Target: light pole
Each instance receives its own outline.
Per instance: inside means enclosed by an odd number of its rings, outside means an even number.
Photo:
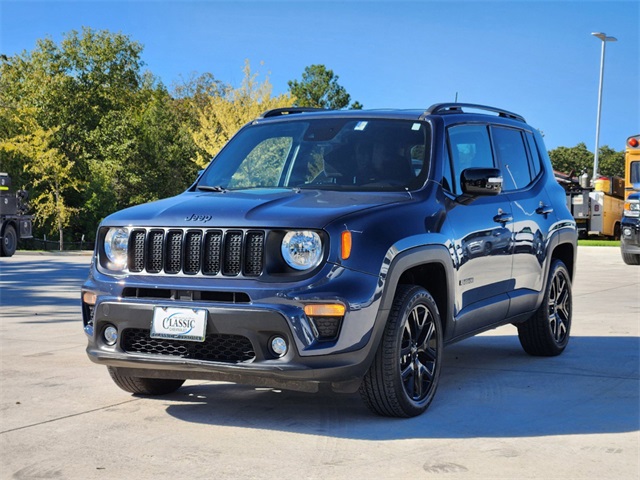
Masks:
[[[614,42],[618,40],[614,37],[608,36],[604,33],[599,32],[595,32],[591,34],[602,41],[599,85],[598,102],[596,128],[596,138],[595,145],[594,164],[592,181],[595,182],[598,172],[599,148],[599,138],[600,128],[601,110],[603,86],[604,67],[605,57],[605,48],[607,42]]]

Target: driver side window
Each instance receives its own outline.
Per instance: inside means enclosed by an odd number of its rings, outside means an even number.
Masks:
[[[453,175],[451,190],[455,195],[459,195],[463,194],[460,182],[460,177],[463,170],[474,167],[481,167],[494,168],[494,162],[488,130],[486,125],[459,125],[448,128],[448,139]]]

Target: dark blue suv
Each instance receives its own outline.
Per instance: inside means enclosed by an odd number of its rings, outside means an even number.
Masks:
[[[456,103],[434,105],[425,111],[331,111],[297,108],[270,110],[240,130],[186,192],[175,197],[123,210],[106,218],[100,226],[90,275],[82,289],[84,329],[88,337],[88,354],[92,361],[107,366],[115,384],[129,392],[154,395],[176,391],[186,379],[210,379],[313,392],[326,385],[336,392],[360,392],[366,404],[378,414],[403,417],[419,415],[430,405],[438,384],[445,345],[505,324],[515,324],[524,350],[533,355],[558,355],[565,349],[570,335],[572,304],[571,286],[576,258],[577,226],[566,207],[564,190],[556,183],[541,135],[519,115],[491,107]]]

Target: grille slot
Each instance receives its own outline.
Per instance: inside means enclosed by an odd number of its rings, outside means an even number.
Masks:
[[[260,230],[245,231],[241,230],[203,229],[148,229],[138,228],[131,231],[129,242],[129,269],[130,273],[202,275],[212,276],[221,275],[233,277],[241,276],[256,277],[261,275],[265,264],[265,232]]]
[[[182,265],[182,231],[171,230],[167,233],[166,246],[167,253],[165,263],[165,273],[174,274],[180,272]]]
[[[162,269],[163,263],[164,235],[164,231],[160,230],[150,230],[147,246],[147,256],[146,269],[148,273],[159,273]]]
[[[132,242],[132,246],[131,257],[129,261],[129,270],[135,272],[139,272],[143,270],[144,266],[144,250],[145,230],[134,230],[131,234],[130,241]]]
[[[223,273],[224,275],[235,276],[239,274],[241,269],[242,251],[242,232],[232,231],[227,233],[225,240],[224,268]]]
[[[186,233],[185,244],[184,271],[185,274],[194,275],[200,271],[202,237],[202,233],[199,231],[190,231]]]
[[[220,260],[222,248],[222,231],[209,231],[206,233],[205,250],[205,255],[203,269],[203,273],[206,275],[217,275],[220,271]]]
[[[248,338],[236,335],[214,334],[207,335],[204,342],[190,342],[168,339],[156,339],[150,337],[148,329],[125,329],[122,334],[121,347],[127,352],[176,357],[195,360],[229,363],[251,362],[256,357],[252,345]]]

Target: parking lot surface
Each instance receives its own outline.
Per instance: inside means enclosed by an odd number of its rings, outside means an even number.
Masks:
[[[5,479],[212,479],[572,479],[638,479],[640,475],[640,337],[640,268],[623,264],[618,248],[580,247],[575,281],[572,338],[563,356],[537,359],[522,352],[514,326],[503,327],[446,348],[440,388],[430,409],[421,417],[399,420],[371,415],[357,395],[308,394],[213,382],[189,381],[175,394],[153,398],[133,396],[114,386],[105,368],[91,363],[84,352],[86,341],[81,324],[79,288],[87,273],[90,255],[25,254],[0,259],[0,478]]]

